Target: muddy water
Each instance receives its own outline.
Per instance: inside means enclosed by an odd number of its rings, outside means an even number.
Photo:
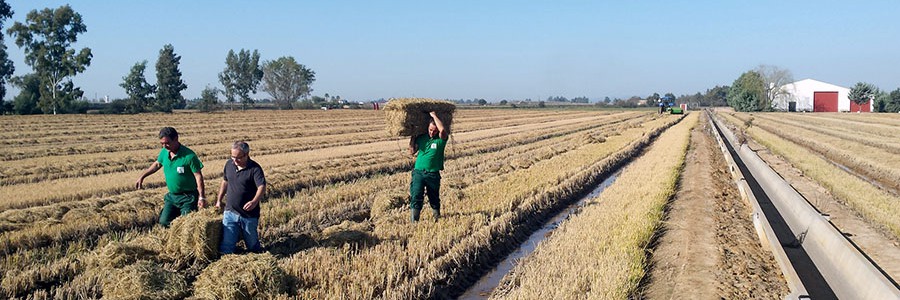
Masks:
[[[607,187],[614,183],[621,170],[614,173],[603,181],[593,190],[587,195],[565,209],[545,223],[541,228],[530,235],[528,239],[519,246],[516,250],[511,253],[491,271],[480,278],[480,280],[467,290],[459,299],[488,299],[493,290],[498,286],[502,278],[514,268],[518,261],[527,256],[534,251],[537,245],[543,240],[565,220],[588,200],[595,198],[601,194]]]

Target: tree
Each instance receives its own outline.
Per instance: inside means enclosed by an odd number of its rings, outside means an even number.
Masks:
[[[764,109],[766,93],[762,76],[755,71],[750,70],[744,73],[737,79],[735,80],[728,93],[727,100],[729,105],[738,111],[759,111]]]
[[[185,99],[180,93],[188,87],[181,79],[181,73],[178,67],[179,66],[181,57],[175,54],[172,44],[167,44],[160,50],[158,60],[156,65],[157,79],[156,102],[153,108],[158,111],[170,112],[178,106],[184,107]]]
[[[144,111],[150,107],[153,101],[152,95],[155,91],[156,87],[148,83],[144,75],[147,63],[147,60],[134,64],[127,76],[123,77],[123,82],[119,85],[125,89],[126,93],[129,97],[125,110],[130,113],[139,113]]]
[[[508,103],[508,101],[504,99],[505,100],[502,100],[498,103],[501,105],[507,105]]]
[[[899,88],[889,93],[888,99],[886,103],[883,111],[888,112],[893,112],[895,113],[900,112],[900,88]]]
[[[788,95],[788,91],[782,88],[783,86],[792,83],[794,80],[791,71],[774,66],[768,65],[760,65],[754,70],[763,78],[765,93],[765,102],[762,107],[766,110],[769,110],[772,106],[775,100],[784,95]]]
[[[37,74],[28,74],[26,75],[12,78],[11,83],[20,89],[20,94],[13,99],[13,111],[17,114],[23,115],[32,114],[37,114],[41,113],[38,103],[40,98],[41,80]]]
[[[226,97],[226,102],[232,103],[231,108],[233,111],[233,104],[236,100],[236,97],[240,99],[242,104],[242,109],[246,109],[247,105],[252,104],[253,100],[250,96],[251,93],[255,93],[264,74],[259,64],[260,55],[256,49],[252,53],[248,50],[241,49],[239,53],[235,54],[233,50],[229,50],[226,59],[226,67],[218,76],[220,81],[224,87],[224,93]]]
[[[201,93],[201,98],[198,104],[198,109],[202,112],[210,112],[216,110],[218,107],[219,102],[218,97],[220,90],[216,88],[211,86],[207,86]]]
[[[648,105],[655,105],[660,101],[661,97],[658,93],[653,93],[652,95],[647,98]]]
[[[730,88],[729,86],[718,86],[718,85],[713,88],[707,90],[700,104],[707,106],[728,106],[727,96]]]
[[[16,37],[16,45],[25,50],[25,63],[33,68],[40,80],[41,90],[39,105],[45,113],[63,111],[71,108],[72,101],[80,97],[82,93],[80,89],[74,86],[71,80],[75,75],[84,71],[90,64],[92,55],[90,48],[82,48],[77,55],[72,47],[77,40],[77,35],[86,32],[86,27],[83,22],[81,15],[72,10],[68,4],[55,9],[46,8],[40,12],[33,10],[28,13],[25,24],[17,22],[6,32],[11,35]]]
[[[263,90],[271,95],[274,101],[280,109],[290,109],[297,100],[310,94],[312,90],[310,86],[315,80],[315,72],[300,64],[292,56],[287,56],[271,61],[267,61],[263,63]]]
[[[571,102],[576,103],[588,103],[591,101],[586,96],[582,96],[580,97],[576,97],[572,99],[571,98]]]
[[[479,99],[478,102],[478,104],[482,106],[487,105],[487,101],[484,99]]]
[[[848,98],[852,101],[857,104],[859,108],[858,113],[861,109],[861,106],[864,105],[874,99],[875,96],[878,91],[878,88],[871,84],[862,82],[858,82],[850,91]]]
[[[6,84],[11,78],[15,70],[13,62],[8,59],[7,49],[4,40],[4,36],[0,33],[0,102],[5,98],[6,92]],[[8,19],[12,17],[13,12],[9,4],[7,4],[5,0],[0,0],[0,31],[3,27],[3,23]],[[2,110],[6,112],[6,109]]]

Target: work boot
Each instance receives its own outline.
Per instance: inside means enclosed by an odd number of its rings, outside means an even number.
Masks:
[[[411,221],[414,222],[415,222],[419,221],[421,209],[411,209]]]
[[[437,221],[440,217],[440,210],[438,209],[433,209],[433,216],[435,221]]]

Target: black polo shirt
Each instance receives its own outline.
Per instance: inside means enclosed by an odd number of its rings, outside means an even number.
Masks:
[[[247,161],[247,167],[239,171],[233,161],[229,159],[226,161],[224,169],[224,179],[227,183],[226,198],[226,210],[230,210],[248,218],[259,218],[260,214],[260,207],[258,204],[252,211],[244,211],[243,206],[254,198],[259,186],[267,184],[266,183],[263,171],[259,164],[251,159]]]

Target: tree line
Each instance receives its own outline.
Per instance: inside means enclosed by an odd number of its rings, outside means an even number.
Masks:
[[[24,51],[26,65],[32,68],[33,73],[20,76],[11,76],[15,71],[13,63],[9,58],[3,35],[0,33],[0,101],[6,96],[6,84],[10,83],[20,89],[20,93],[10,102],[0,102],[0,113],[34,114],[45,113],[49,114],[85,112],[90,104],[82,100],[83,91],[72,82],[73,78],[87,69],[90,65],[93,55],[90,48],[75,49],[74,45],[87,28],[81,16],[68,5],[53,9],[32,10],[27,14],[25,22],[16,22],[5,32],[15,39],[15,44]],[[260,52],[241,49],[238,53],[230,49],[225,58],[225,68],[217,76],[223,88],[207,86],[201,93],[197,108],[205,112],[221,108],[219,94],[224,95],[224,102],[233,110],[238,103],[242,110],[254,105],[253,95],[260,89],[270,95],[277,108],[290,109],[299,107],[297,102],[312,92],[311,86],[315,79],[315,72],[297,61],[291,56],[284,56],[273,60],[260,62]],[[144,74],[148,63],[147,59],[134,64],[119,84],[126,92],[127,98],[114,101],[106,108],[111,112],[137,113],[154,111],[167,112],[186,107],[186,101],[182,94],[187,87],[179,67],[181,59],[171,44],[166,44],[159,52],[155,67],[156,73],[156,84],[150,84]],[[5,0],[0,0],[0,30],[4,29],[4,23],[13,16],[14,12]]]

